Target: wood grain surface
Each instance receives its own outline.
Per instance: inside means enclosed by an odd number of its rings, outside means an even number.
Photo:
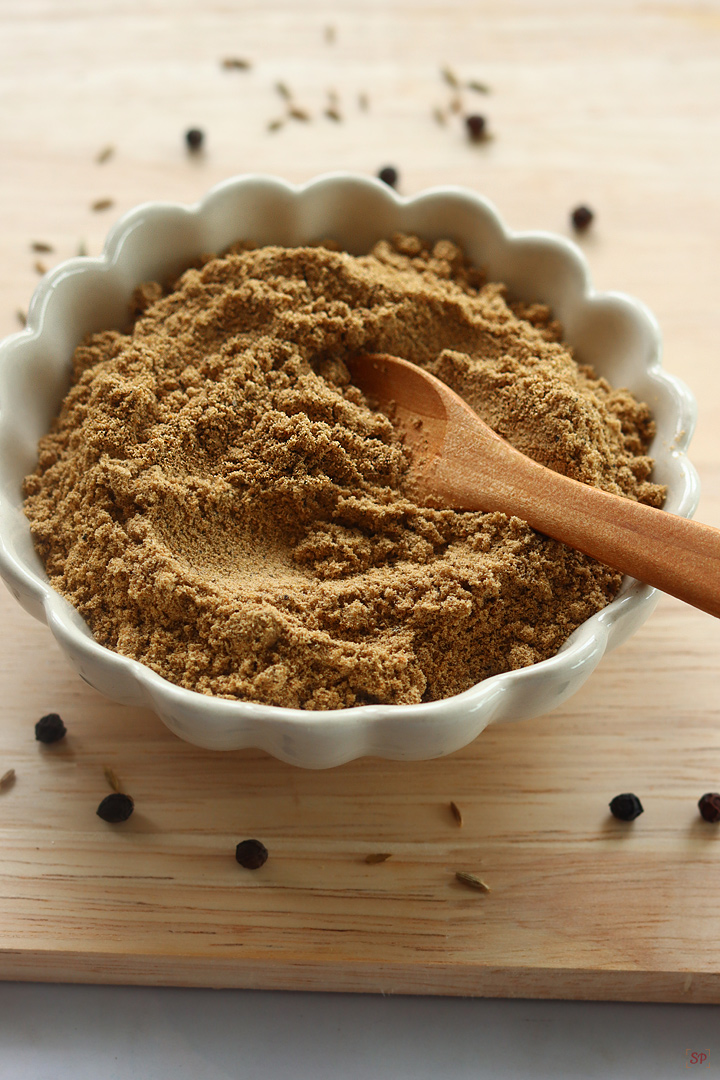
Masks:
[[[296,770],[255,751],[218,754],[183,745],[151,713],[106,702],[70,672],[46,628],[34,622],[4,593],[0,599],[0,772],[16,771],[0,792],[0,977],[18,979],[720,1003],[720,829],[699,818],[697,799],[720,788],[720,622],[665,596],[647,626],[603,662],[582,692],[550,716],[485,731],[474,744],[444,760],[401,765],[367,758],[323,773]],[[720,4],[509,0],[505,3],[416,0],[236,3],[192,0],[0,0],[0,333],[13,332],[42,269],[83,249],[96,254],[115,216],[146,199],[196,200],[211,184],[240,171],[265,171],[297,181],[340,167],[370,173],[394,164],[407,195],[437,183],[460,183],[491,197],[510,226],[570,233],[569,211],[581,201],[596,210],[596,221],[582,240],[597,287],[625,290],[648,303],[664,330],[665,366],[695,389],[700,417],[690,453],[704,486],[697,518],[720,527],[720,376],[717,369],[720,206]],[[487,82],[491,93],[463,89],[461,108],[485,115],[491,138],[475,146],[466,139],[460,113],[439,124],[432,111],[451,107],[454,93],[439,72],[447,64],[463,79]],[[108,826],[94,812],[108,789],[104,767],[112,767],[137,804],[124,826]],[[236,842],[261,838],[271,855],[261,871],[242,870],[233,859]],[[34,722],[50,710],[63,714],[67,739],[49,748],[34,741]],[[639,794],[646,812],[630,826],[607,813],[611,797],[627,790]],[[312,117],[267,129],[286,109],[278,81]],[[193,125],[206,131],[205,152],[188,156],[182,136]],[[456,880],[456,870],[479,875],[492,889],[486,895]],[[222,68],[223,58],[248,59],[248,70]],[[364,861],[376,851],[392,853],[382,864]],[[449,808],[451,800],[463,811],[461,828]],[[332,100],[342,120],[323,115]]]

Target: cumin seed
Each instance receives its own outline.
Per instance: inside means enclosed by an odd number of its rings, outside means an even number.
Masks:
[[[111,159],[115,152],[115,148],[111,145],[107,145],[98,152],[95,159],[97,164],[103,164]]]
[[[90,209],[95,212],[100,212],[109,209],[114,205],[114,201],[110,198],[102,198],[94,201],[91,205]]]
[[[368,854],[365,858],[365,862],[368,864],[378,864],[386,861],[391,858],[392,853],[384,852],[379,853],[374,853]]]
[[[311,119],[310,114],[305,110],[296,106],[291,106],[288,110],[288,116],[293,119],[303,122],[309,122]]]
[[[473,874],[462,871],[455,871],[455,878],[460,882],[485,893],[489,893],[491,891],[487,884]]]
[[[454,71],[448,66],[444,66],[440,72],[442,79],[453,89],[458,90],[460,87],[460,83]]]
[[[40,260],[36,260],[34,264],[34,268],[37,273],[42,276],[47,272],[47,268],[44,263]]]
[[[53,246],[45,242],[39,241],[33,241],[30,246],[32,251],[39,254],[48,253],[53,253],[54,249]]]
[[[15,769],[10,767],[0,778],[0,790],[11,785],[14,781],[16,777]]]
[[[463,816],[461,811],[457,804],[452,800],[449,805],[452,814],[459,827],[463,827]]]
[[[222,68],[226,70],[249,70],[252,66],[251,62],[245,58],[231,57],[227,57],[222,60],[221,63]]]
[[[104,776],[112,790],[117,793],[122,793],[122,787],[118,777],[112,768],[108,766],[103,767]]]

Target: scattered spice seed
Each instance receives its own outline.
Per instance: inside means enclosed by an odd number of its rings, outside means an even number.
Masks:
[[[98,806],[96,813],[103,820],[112,824],[124,822],[132,815],[134,808],[134,801],[129,795],[119,792],[115,792],[105,797]]]
[[[329,106],[325,111],[324,115],[328,118],[336,122],[341,122],[343,118],[337,108],[333,106]]]
[[[253,870],[258,869],[264,865],[268,858],[268,851],[264,844],[255,839],[249,839],[239,843],[236,847],[235,857],[237,862],[242,866],[247,869]]]
[[[613,798],[609,805],[610,810],[613,816],[622,821],[633,821],[644,812],[640,801],[637,796],[631,793],[624,793]]]
[[[378,175],[377,173],[379,179],[392,188],[396,188],[399,178],[398,170],[392,166],[385,166],[379,170]]]
[[[449,66],[441,68],[440,74],[444,81],[453,89],[458,90],[460,87],[460,82],[455,73]]]
[[[230,57],[222,59],[221,64],[222,68],[228,70],[248,70],[252,67],[251,62],[243,58]]]
[[[198,128],[191,128],[186,131],[185,136],[185,140],[188,150],[192,153],[198,153],[202,148],[204,141],[204,132]]]
[[[700,813],[704,820],[714,824],[720,821],[720,793],[706,793],[701,798],[698,803]]]
[[[34,268],[37,273],[42,276],[47,272],[47,268],[44,263],[40,260],[36,260],[34,264]]]
[[[45,744],[51,744],[56,742],[63,738],[67,733],[67,729],[59,714],[53,713],[44,716],[35,724],[35,739]]]
[[[391,858],[392,853],[386,852],[382,852],[380,853],[374,853],[368,854],[365,858],[365,862],[368,864],[378,864],[386,861]]]
[[[473,874],[462,871],[455,871],[455,878],[460,882],[478,890],[487,893],[491,891],[488,885]]]
[[[328,44],[334,44],[336,40],[336,29],[333,25],[329,25],[325,27],[324,36],[325,42]]]
[[[328,90],[328,102],[330,107],[339,107],[339,98],[338,94],[336,90],[332,88]]]
[[[82,240],[80,240],[78,245],[77,254],[78,256],[83,257],[87,256],[88,253],[86,243]]]
[[[275,90],[284,100],[288,101],[292,101],[292,96],[291,92],[287,86],[284,82],[279,81],[275,85]]]
[[[14,782],[16,775],[14,768],[9,768],[0,778],[0,790],[11,785]]]
[[[437,123],[441,126],[446,126],[447,122],[447,116],[445,112],[439,107],[435,107],[433,110],[433,116]]]
[[[368,111],[370,104],[369,96],[366,93],[362,92],[358,96],[358,106],[361,111]]]
[[[274,132],[280,130],[284,125],[284,119],[274,119],[267,124],[267,130],[270,132]]]
[[[588,207],[584,205],[580,205],[573,210],[571,214],[571,222],[574,229],[578,232],[583,232],[588,229],[594,218],[594,212]]]
[[[32,251],[39,254],[48,253],[53,253],[54,250],[53,246],[45,242],[37,241],[33,241],[30,246]]]
[[[91,210],[98,212],[111,208],[114,204],[114,200],[107,198],[103,198],[97,200],[91,204]]]
[[[482,115],[476,114],[471,114],[465,118],[465,124],[468,135],[471,141],[476,142],[482,141],[486,136],[486,119]]]
[[[95,159],[97,164],[103,164],[109,161],[113,156],[115,152],[115,148],[111,145],[107,145],[99,151]]]
[[[308,112],[305,110],[296,106],[291,106],[288,110],[288,116],[293,119],[303,122],[309,122],[311,118]]]
[[[460,809],[454,801],[451,801],[449,805],[453,816],[459,827],[463,827],[463,818],[462,813]]]
[[[470,80],[465,84],[468,89],[479,93],[486,94],[490,94],[490,88],[487,84],[474,80]]]
[[[462,99],[460,94],[454,94],[448,106],[449,112],[455,114],[459,114],[462,110]]]
[[[25,327],[27,323],[27,316],[25,312],[20,309],[16,309],[16,317],[21,326]]]
[[[114,792],[121,793],[122,789],[119,779],[113,769],[108,766],[104,766],[103,771],[107,782]]]

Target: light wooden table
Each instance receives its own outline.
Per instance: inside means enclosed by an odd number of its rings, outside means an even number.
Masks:
[[[700,821],[695,804],[703,792],[720,788],[720,623],[669,598],[628,645],[607,658],[579,696],[547,718],[485,732],[475,744],[444,761],[402,766],[367,759],[322,774],[297,771],[253,751],[217,756],[181,744],[149,713],[107,703],[70,673],[46,630],[0,597],[0,771],[14,766],[18,780],[0,795],[0,975],[4,978],[720,1002],[720,830]],[[597,287],[626,290],[652,307],[664,332],[666,366],[696,390],[699,418],[691,453],[704,485],[698,517],[720,527],[720,378],[717,371],[720,204],[720,4],[508,0],[502,4],[386,0],[220,4],[170,0],[57,3],[0,0],[0,133],[0,332],[12,333],[37,281],[36,260],[48,267],[83,248],[94,255],[117,214],[146,199],[192,200],[234,172],[265,171],[296,181],[339,167],[369,173],[393,163],[405,194],[452,181],[491,197],[510,226],[569,233],[568,212],[581,201],[595,208],[597,222],[582,241]],[[448,64],[461,79],[487,82],[491,93],[463,92],[463,109],[484,113],[493,139],[471,146],[457,114],[442,127],[432,115],[453,97],[439,71]],[[104,765],[112,765],[135,796],[138,810],[121,834],[95,819]],[[261,877],[242,876],[232,857],[235,842],[250,834],[263,837],[272,853]],[[62,712],[71,731],[66,743],[45,750],[31,737],[34,720],[49,710]],[[647,810],[630,831],[608,820],[607,801],[626,789],[640,794]],[[283,81],[312,120],[267,130],[286,108],[276,84]],[[478,869],[494,890],[484,897],[452,883],[453,869]],[[189,157],[182,136],[193,125],[206,132],[205,153]],[[373,867],[363,862],[369,850],[392,850],[394,859]],[[450,798],[464,809],[462,831],[447,813]],[[250,70],[223,70],[222,59],[249,59]],[[343,120],[322,116],[333,91]],[[90,209],[99,198],[114,201],[104,212]],[[32,252],[32,241],[52,246],[51,253]],[[105,146],[115,147],[109,161],[95,160]]]

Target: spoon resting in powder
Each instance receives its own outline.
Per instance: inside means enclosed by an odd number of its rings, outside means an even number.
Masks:
[[[536,530],[713,615],[720,618],[720,530],[605,491],[556,473],[522,454],[485,424],[462,398],[434,376],[406,360],[383,354],[365,354],[346,361],[354,382],[403,434],[411,453],[409,480],[413,495],[421,501],[432,498],[455,510],[497,512],[523,519]]]

